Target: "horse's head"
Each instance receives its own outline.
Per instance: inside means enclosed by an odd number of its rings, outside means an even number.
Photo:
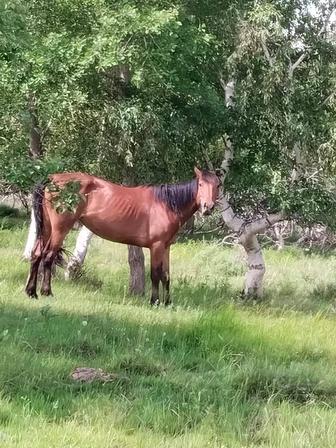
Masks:
[[[198,186],[196,201],[198,208],[202,215],[210,215],[213,210],[218,196],[220,183],[218,176],[214,173],[207,171],[199,169],[195,167],[194,170],[197,178]]]

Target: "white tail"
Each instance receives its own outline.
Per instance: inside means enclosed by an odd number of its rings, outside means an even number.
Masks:
[[[25,259],[30,260],[31,260],[31,257],[32,253],[37,237],[37,232],[36,221],[34,211],[32,208],[31,215],[31,220],[29,230],[28,237],[24,251],[23,255]]]

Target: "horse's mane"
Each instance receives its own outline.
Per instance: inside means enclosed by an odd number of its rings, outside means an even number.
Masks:
[[[155,198],[160,201],[165,203],[172,211],[178,214],[186,208],[195,198],[197,193],[198,185],[197,179],[192,179],[192,180],[180,183],[174,184],[164,184],[151,187],[153,188]]]

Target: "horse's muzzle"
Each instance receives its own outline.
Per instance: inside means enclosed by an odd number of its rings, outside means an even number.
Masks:
[[[213,211],[215,207],[215,204],[213,204],[209,206],[206,205],[206,204],[202,207],[201,212],[201,214],[204,216],[210,216]]]

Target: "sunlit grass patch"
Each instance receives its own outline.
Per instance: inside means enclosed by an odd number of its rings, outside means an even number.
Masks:
[[[152,309],[149,305],[149,284],[145,298],[133,298],[128,295],[127,251],[125,247],[94,239],[89,252],[83,277],[74,282],[64,282],[62,270],[58,271],[53,283],[54,297],[30,301],[22,292],[29,265],[21,260],[26,234],[25,227],[0,231],[0,385],[0,443],[7,447],[83,446],[98,447],[237,447],[335,447],[335,441],[336,397],[334,296],[336,259],[332,256],[308,255],[299,250],[265,251],[267,270],[265,285],[265,300],[257,305],[242,302],[239,296],[244,274],[244,261],[241,250],[224,248],[208,241],[177,243],[172,250],[172,274],[173,308]],[[121,379],[110,383],[78,384],[69,377],[73,369],[87,366],[118,374]],[[67,245],[73,247],[75,233],[71,233]]]

